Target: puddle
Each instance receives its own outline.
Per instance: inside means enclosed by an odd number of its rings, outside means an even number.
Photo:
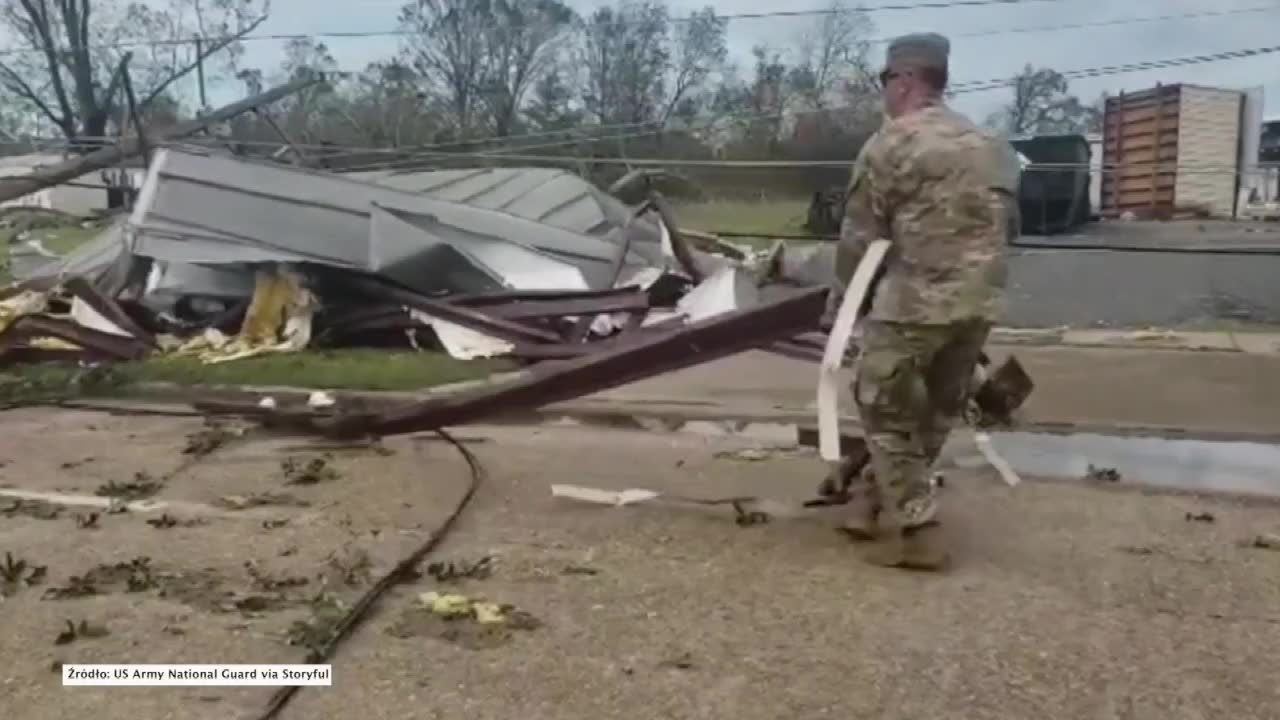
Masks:
[[[1084,479],[1090,468],[1113,468],[1121,474],[1121,483],[1197,491],[1238,493],[1280,497],[1280,444],[1219,440],[1176,439],[1093,433],[991,432],[993,447],[1022,475],[1058,478]],[[543,419],[543,425],[587,426],[640,431],[690,433],[706,437],[744,439],[778,447],[815,446],[816,432],[796,424],[733,420],[689,419],[601,413]],[[979,468],[988,466],[967,433],[955,433],[944,451],[942,464],[962,468]]]
[[[991,433],[993,447],[1020,473],[1052,477],[1083,478],[1091,466],[1116,469],[1122,476],[1121,482],[1187,490],[1226,492],[1280,496],[1280,446],[1256,443],[1111,436],[1096,434],[1059,435],[1023,432]],[[971,453],[959,446],[963,455],[953,459],[958,466],[972,466],[983,461],[968,457]]]

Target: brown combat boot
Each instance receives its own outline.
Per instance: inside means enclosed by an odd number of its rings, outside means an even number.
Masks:
[[[937,522],[931,518],[923,523],[904,525],[899,517],[888,517],[898,513],[884,513],[880,523],[880,534],[874,545],[867,550],[864,558],[868,563],[881,567],[923,571],[942,571],[950,565],[950,556],[942,547],[936,530]]]
[[[838,530],[856,542],[873,542],[880,536],[879,518],[881,509],[872,492],[862,492],[852,497],[848,505],[848,510]]]

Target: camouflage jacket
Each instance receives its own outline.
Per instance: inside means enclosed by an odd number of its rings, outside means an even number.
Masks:
[[[928,324],[945,324],[970,318],[996,319],[1007,277],[1003,246],[1017,235],[1018,217],[1016,200],[1019,178],[1016,154],[1008,143],[985,132],[947,106],[940,104],[889,121],[865,144],[854,165],[835,268],[840,292],[846,286],[870,242],[880,237],[892,243],[886,267],[876,289],[869,317],[874,320]]]

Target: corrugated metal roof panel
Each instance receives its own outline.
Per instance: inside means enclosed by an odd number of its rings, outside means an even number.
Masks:
[[[379,172],[353,173],[347,175],[385,186],[447,200],[505,212],[583,234],[604,235],[626,223],[630,213],[625,204],[572,173],[554,168],[487,168],[396,173]],[[633,242],[657,244],[661,239],[656,231],[635,234]]]
[[[494,241],[533,248],[577,269],[592,287],[608,287],[621,246],[615,235],[594,236],[545,223],[518,214],[434,198],[340,176],[210,154],[165,149],[158,152],[130,223],[135,229],[137,253],[175,262],[203,262],[306,261],[379,271],[370,265],[370,217],[375,205],[426,219],[430,226],[417,223],[437,239],[465,249],[467,244]],[[429,186],[460,193],[471,183],[472,192],[495,187],[495,180],[524,181],[527,176],[469,172],[427,179]],[[577,203],[584,193],[570,194],[567,183],[550,197]],[[633,247],[627,265],[657,264]],[[377,257],[377,261],[388,266],[405,261],[401,258]],[[537,190],[520,197],[531,201]]]

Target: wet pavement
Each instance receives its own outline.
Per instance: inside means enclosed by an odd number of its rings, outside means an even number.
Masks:
[[[1280,249],[1273,255],[1223,255],[1091,250],[1035,250],[1013,250],[1009,257],[1010,276],[1007,294],[1007,309],[1001,324],[1023,328],[1068,326],[1084,328],[1163,327],[1224,321],[1273,324],[1280,322]]]
[[[1019,432],[991,433],[993,447],[1020,473],[1032,476],[1084,479],[1093,469],[1118,471],[1120,482],[1154,487],[1203,492],[1220,492],[1280,496],[1280,445],[1255,443],[1117,436],[1094,434],[1046,434]],[[974,467],[984,463],[981,457],[963,451],[964,440],[952,443],[956,464],[962,467]]]

